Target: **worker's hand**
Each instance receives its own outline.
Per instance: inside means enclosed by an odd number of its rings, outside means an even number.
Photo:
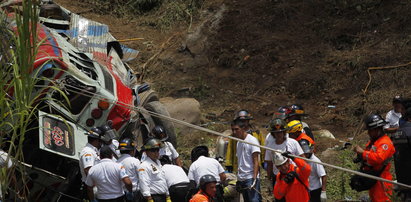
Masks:
[[[282,153],[283,156],[292,160],[294,160],[294,157],[290,156],[293,155],[288,151],[286,151]]]
[[[254,188],[256,186],[257,178],[254,178],[253,181],[252,186],[251,184],[250,189]]]
[[[166,202],[172,202],[170,196],[167,196],[166,198]]]
[[[131,192],[126,192],[126,195],[125,196],[127,200],[132,201],[133,199],[133,193]]]
[[[226,168],[227,172],[232,173],[233,171],[233,166],[226,166]]]
[[[364,151],[361,147],[357,145],[357,146],[354,147],[354,151],[358,154],[362,154]]]
[[[322,191],[320,196],[321,200],[321,202],[326,202],[327,198],[326,193],[326,191]]]
[[[155,201],[151,198],[152,199],[148,199],[147,202],[153,202]]]
[[[294,171],[289,172],[285,177],[284,180],[287,184],[291,184],[294,180],[297,175],[298,174]]]

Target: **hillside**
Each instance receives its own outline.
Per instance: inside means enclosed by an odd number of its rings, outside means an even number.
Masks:
[[[137,71],[144,73],[144,80],[150,82],[162,97],[193,97],[200,101],[205,123],[209,121],[227,121],[232,118],[234,111],[241,109],[249,109],[255,118],[255,124],[259,129],[269,121],[272,112],[280,106],[296,103],[302,104],[309,115],[306,120],[314,130],[321,129],[328,129],[338,138],[344,140],[360,132],[362,116],[371,112],[386,113],[390,108],[391,99],[395,95],[411,96],[408,81],[411,70],[410,66],[402,65],[411,61],[411,26],[409,26],[411,4],[407,1],[378,1],[364,0],[356,1],[346,0],[310,1],[292,0],[288,1],[272,0],[217,0],[201,1],[201,9],[185,17],[178,18],[183,11],[173,13],[169,18],[164,17],[164,13],[180,4],[168,1],[153,11],[140,15],[125,14],[121,16],[97,13],[94,9],[89,9],[83,1],[76,0],[70,1],[56,0],[62,5],[89,18],[108,24],[113,35],[119,40],[140,37],[145,39],[124,43],[142,52],[139,60],[131,64]],[[368,87],[369,78],[368,67],[385,67],[393,65],[399,66],[381,70],[370,70],[371,79]],[[223,131],[229,126],[221,125],[212,125],[212,129]],[[329,143],[319,149],[323,151],[334,143]],[[366,134],[355,138],[362,140],[367,139]],[[336,108],[327,108],[332,104]]]

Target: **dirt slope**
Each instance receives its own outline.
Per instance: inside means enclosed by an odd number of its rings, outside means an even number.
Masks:
[[[301,103],[310,115],[307,121],[316,128],[328,128],[342,137],[346,136],[348,129],[356,127],[363,114],[369,111],[384,112],[388,110],[391,97],[396,94],[408,95],[407,79],[410,72],[409,67],[374,72],[371,84],[366,94],[362,91],[368,83],[367,67],[402,64],[409,61],[410,45],[409,6],[408,2],[372,1],[329,1],[323,2],[301,1],[281,1],[257,0],[252,2],[245,0],[230,1],[216,0],[204,2],[203,11],[194,20],[190,28],[184,23],[176,24],[168,30],[162,32],[147,23],[156,16],[150,15],[118,18],[108,15],[97,15],[87,8],[83,2],[75,0],[70,2],[56,1],[74,12],[81,13],[86,17],[108,24],[112,33],[119,39],[141,37],[145,40],[128,42],[125,44],[142,51],[139,60],[132,65],[138,70],[148,61],[145,80],[154,83],[154,87],[164,96],[183,97],[187,96],[199,99],[206,113],[212,112],[220,119],[230,119],[234,110],[245,108],[252,111],[259,125],[266,123],[271,112],[281,105],[296,103]],[[336,105],[336,109],[328,109],[327,105]],[[153,60],[148,59],[154,55]]]

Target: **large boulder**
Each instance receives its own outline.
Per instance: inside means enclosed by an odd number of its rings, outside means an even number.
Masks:
[[[187,122],[196,125],[200,123],[201,115],[200,107],[200,103],[195,99],[191,98],[181,98],[175,99],[170,97],[160,98],[160,102],[164,104],[170,115],[173,118]],[[186,126],[184,126],[180,124],[174,123],[176,129],[179,134],[186,134],[190,133],[192,129]]]
[[[320,130],[314,131],[312,131],[314,135],[314,137],[323,137],[333,139],[335,139],[334,135],[329,131],[324,129]]]

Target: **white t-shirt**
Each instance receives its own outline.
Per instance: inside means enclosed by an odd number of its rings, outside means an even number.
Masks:
[[[196,182],[197,186],[199,185],[200,178],[205,175],[209,174],[215,177],[218,183],[219,181],[220,183],[220,178],[219,174],[224,173],[224,169],[221,165],[216,159],[208,157],[202,156],[200,156],[197,160],[192,163],[189,169],[188,178]]]
[[[322,182],[321,177],[326,175],[325,169],[324,169],[323,165],[311,162],[307,162],[311,167],[311,172],[309,178],[309,189],[312,190],[318,189],[322,187]],[[310,159],[316,162],[321,162],[313,153]]]
[[[284,151],[282,152],[288,151],[292,154],[298,156],[302,155],[303,151],[301,147],[298,142],[294,139],[292,138],[288,138],[287,135],[285,141],[281,144],[276,144],[275,142],[275,138],[269,133],[266,138],[265,145],[267,147],[277,150]],[[265,155],[265,161],[273,161],[273,151],[266,150]],[[278,174],[278,170],[275,165],[274,167],[273,165],[273,172],[275,175]]]
[[[165,164],[162,168],[165,174],[165,178],[167,183],[168,188],[176,184],[183,183],[189,183],[189,179],[184,171],[181,167],[174,165],[169,164]]]
[[[128,154],[122,154],[120,158],[116,162],[122,164],[125,168],[127,174],[132,182],[133,188],[133,192],[137,191],[138,189],[138,170],[140,165],[140,161],[137,159],[133,157]]]
[[[252,179],[254,171],[252,154],[256,152],[261,154],[261,151],[259,147],[245,143],[241,142],[237,142],[237,155],[236,153],[238,160],[238,176],[239,180],[243,180]],[[256,138],[249,134],[248,133],[246,137],[243,141],[251,143],[258,145],[259,145],[259,141]],[[259,175],[256,177],[259,178]]]
[[[157,160],[154,162],[151,158],[147,157],[140,165],[139,174],[139,185],[140,191],[144,197],[152,196],[150,195],[153,194],[164,194],[169,195],[167,184],[165,177],[165,174],[163,170],[159,160]]]
[[[162,156],[164,155],[168,156],[171,161],[172,161],[180,156],[179,155],[178,153],[172,144],[173,143],[168,142],[164,142],[164,147],[160,149],[159,153],[161,157]],[[144,152],[141,157],[141,161],[144,161],[147,157],[146,153]]]
[[[90,168],[89,173],[86,179],[86,185],[91,187],[96,186],[98,191],[96,199],[114,199],[124,195],[123,185],[122,180],[123,178],[128,177],[124,168],[122,165],[112,161],[112,159],[106,159],[102,159],[99,163]]]
[[[86,180],[86,176],[84,170],[84,169],[95,165],[100,161],[98,149],[89,143],[87,143],[85,147],[82,150],[79,155],[79,164],[82,178],[82,182],[85,182]]]
[[[401,117],[402,116],[401,113],[396,113],[393,108],[393,110],[390,110],[386,115],[386,119],[385,119],[388,124],[384,126],[384,128],[388,128],[392,126],[398,127],[399,125],[399,120]]]

